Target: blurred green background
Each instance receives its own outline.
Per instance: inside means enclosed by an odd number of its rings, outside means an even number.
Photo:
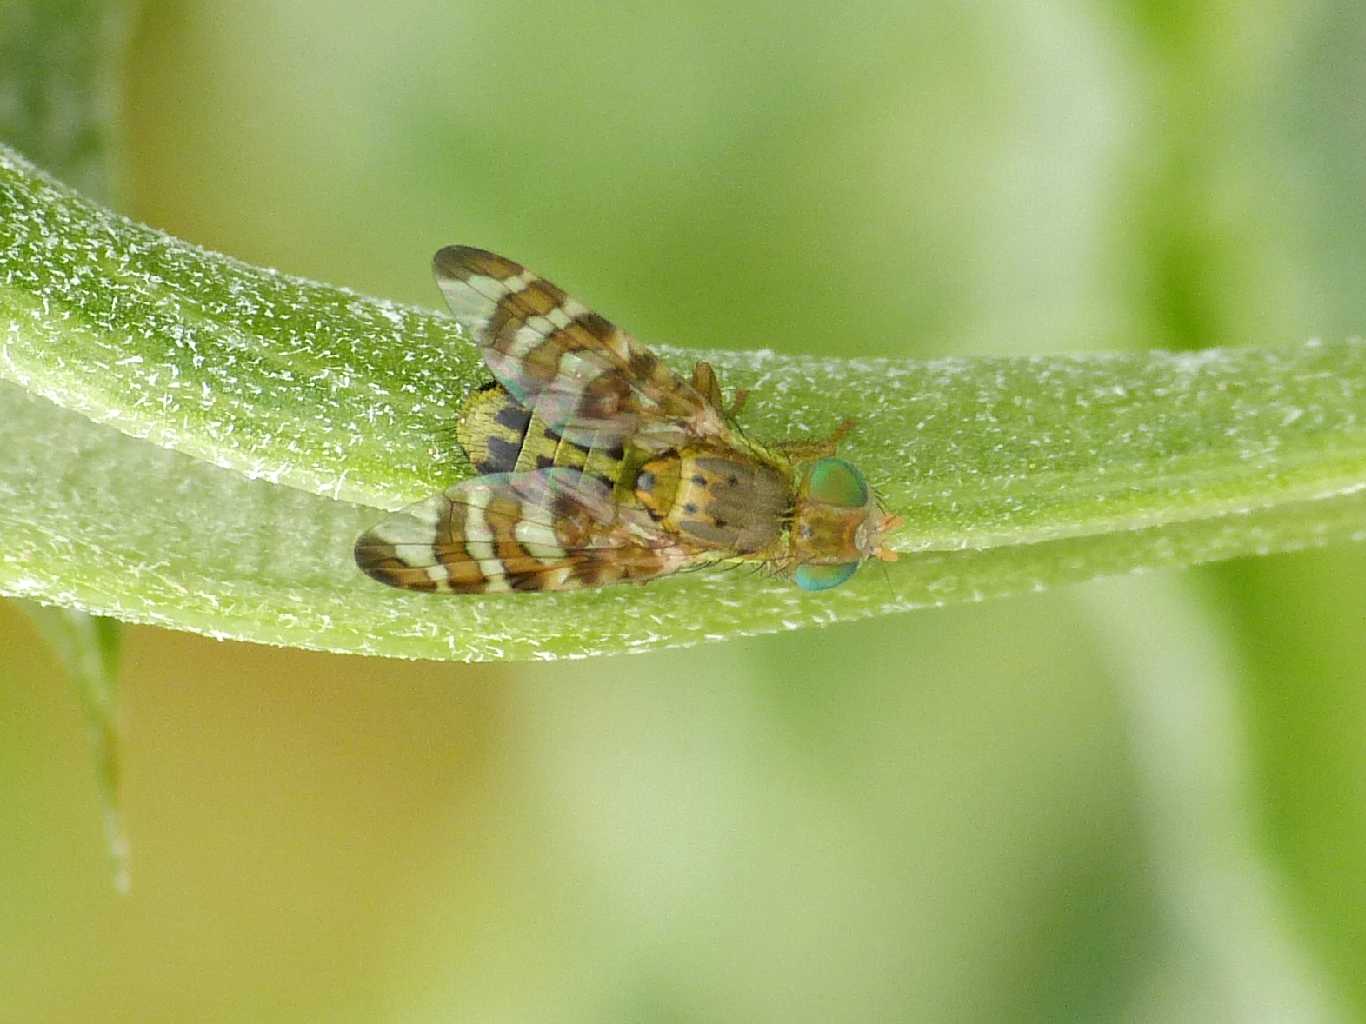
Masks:
[[[128,629],[123,678],[124,808],[133,844],[133,893],[113,893],[79,700],[21,612],[0,604],[0,1019],[19,1021],[1286,1021],[1366,1018],[1366,549],[1360,546],[1097,583],[1048,594],[675,652],[531,667],[407,664],[258,648],[146,628]],[[121,208],[141,220],[237,257],[412,302],[437,305],[426,262],[440,243],[477,243],[526,261],[648,340],[817,353],[922,355],[1287,343],[1359,333],[1366,324],[1366,10],[1355,4],[1012,3],[615,5],[303,2],[176,0],[142,5],[121,74]]]

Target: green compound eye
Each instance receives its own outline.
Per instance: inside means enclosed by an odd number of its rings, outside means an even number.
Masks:
[[[794,574],[794,579],[798,586],[807,591],[818,591],[833,588],[851,577],[860,565],[858,561],[831,565],[804,565],[797,568]]]
[[[846,508],[861,508],[868,504],[869,498],[868,488],[860,471],[850,463],[837,457],[826,457],[815,462],[806,477],[805,486],[807,493],[812,500],[829,505]]]

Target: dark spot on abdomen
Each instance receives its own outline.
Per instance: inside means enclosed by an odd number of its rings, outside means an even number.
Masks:
[[[490,436],[487,441],[487,446],[489,458],[485,461],[480,463],[478,468],[485,473],[491,473],[511,471],[515,467],[521,448],[520,444],[513,443],[495,436]]]
[[[521,407],[510,405],[504,405],[494,416],[495,422],[520,435],[524,435],[531,417],[530,411]]]

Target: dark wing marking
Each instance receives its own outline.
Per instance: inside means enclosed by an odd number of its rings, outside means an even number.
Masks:
[[[727,432],[723,415],[696,388],[661,362],[656,355],[625,332],[519,264],[484,250],[461,245],[442,248],[433,260],[435,277],[456,319],[472,334],[490,371],[516,399],[573,442],[607,444],[611,439],[649,431],[650,425],[703,436]]]
[[[374,579],[395,587],[438,592],[483,593],[523,590],[569,590],[658,577],[714,556],[661,530],[646,513],[616,506],[609,488],[597,479],[572,469],[555,468],[514,474],[493,474],[464,481],[441,493],[389,516],[357,539],[354,552],[357,565]]]

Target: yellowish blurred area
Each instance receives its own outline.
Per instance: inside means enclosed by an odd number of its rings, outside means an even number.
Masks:
[[[0,604],[0,1021],[622,1021],[1326,1021],[1362,1019],[1366,993],[1366,550],[1357,545],[685,650],[547,665],[436,665],[319,655],[130,627],[121,668],[122,805],[132,845],[132,893],[113,892],[79,700],[26,617]],[[436,307],[427,259],[443,243],[481,244],[527,262],[650,341],[838,355],[944,355],[1287,343],[1366,330],[1366,116],[1366,11],[1350,4],[1225,6],[1150,4],[582,4],[172,2],[142,5],[120,80],[123,211],[233,257]]]

